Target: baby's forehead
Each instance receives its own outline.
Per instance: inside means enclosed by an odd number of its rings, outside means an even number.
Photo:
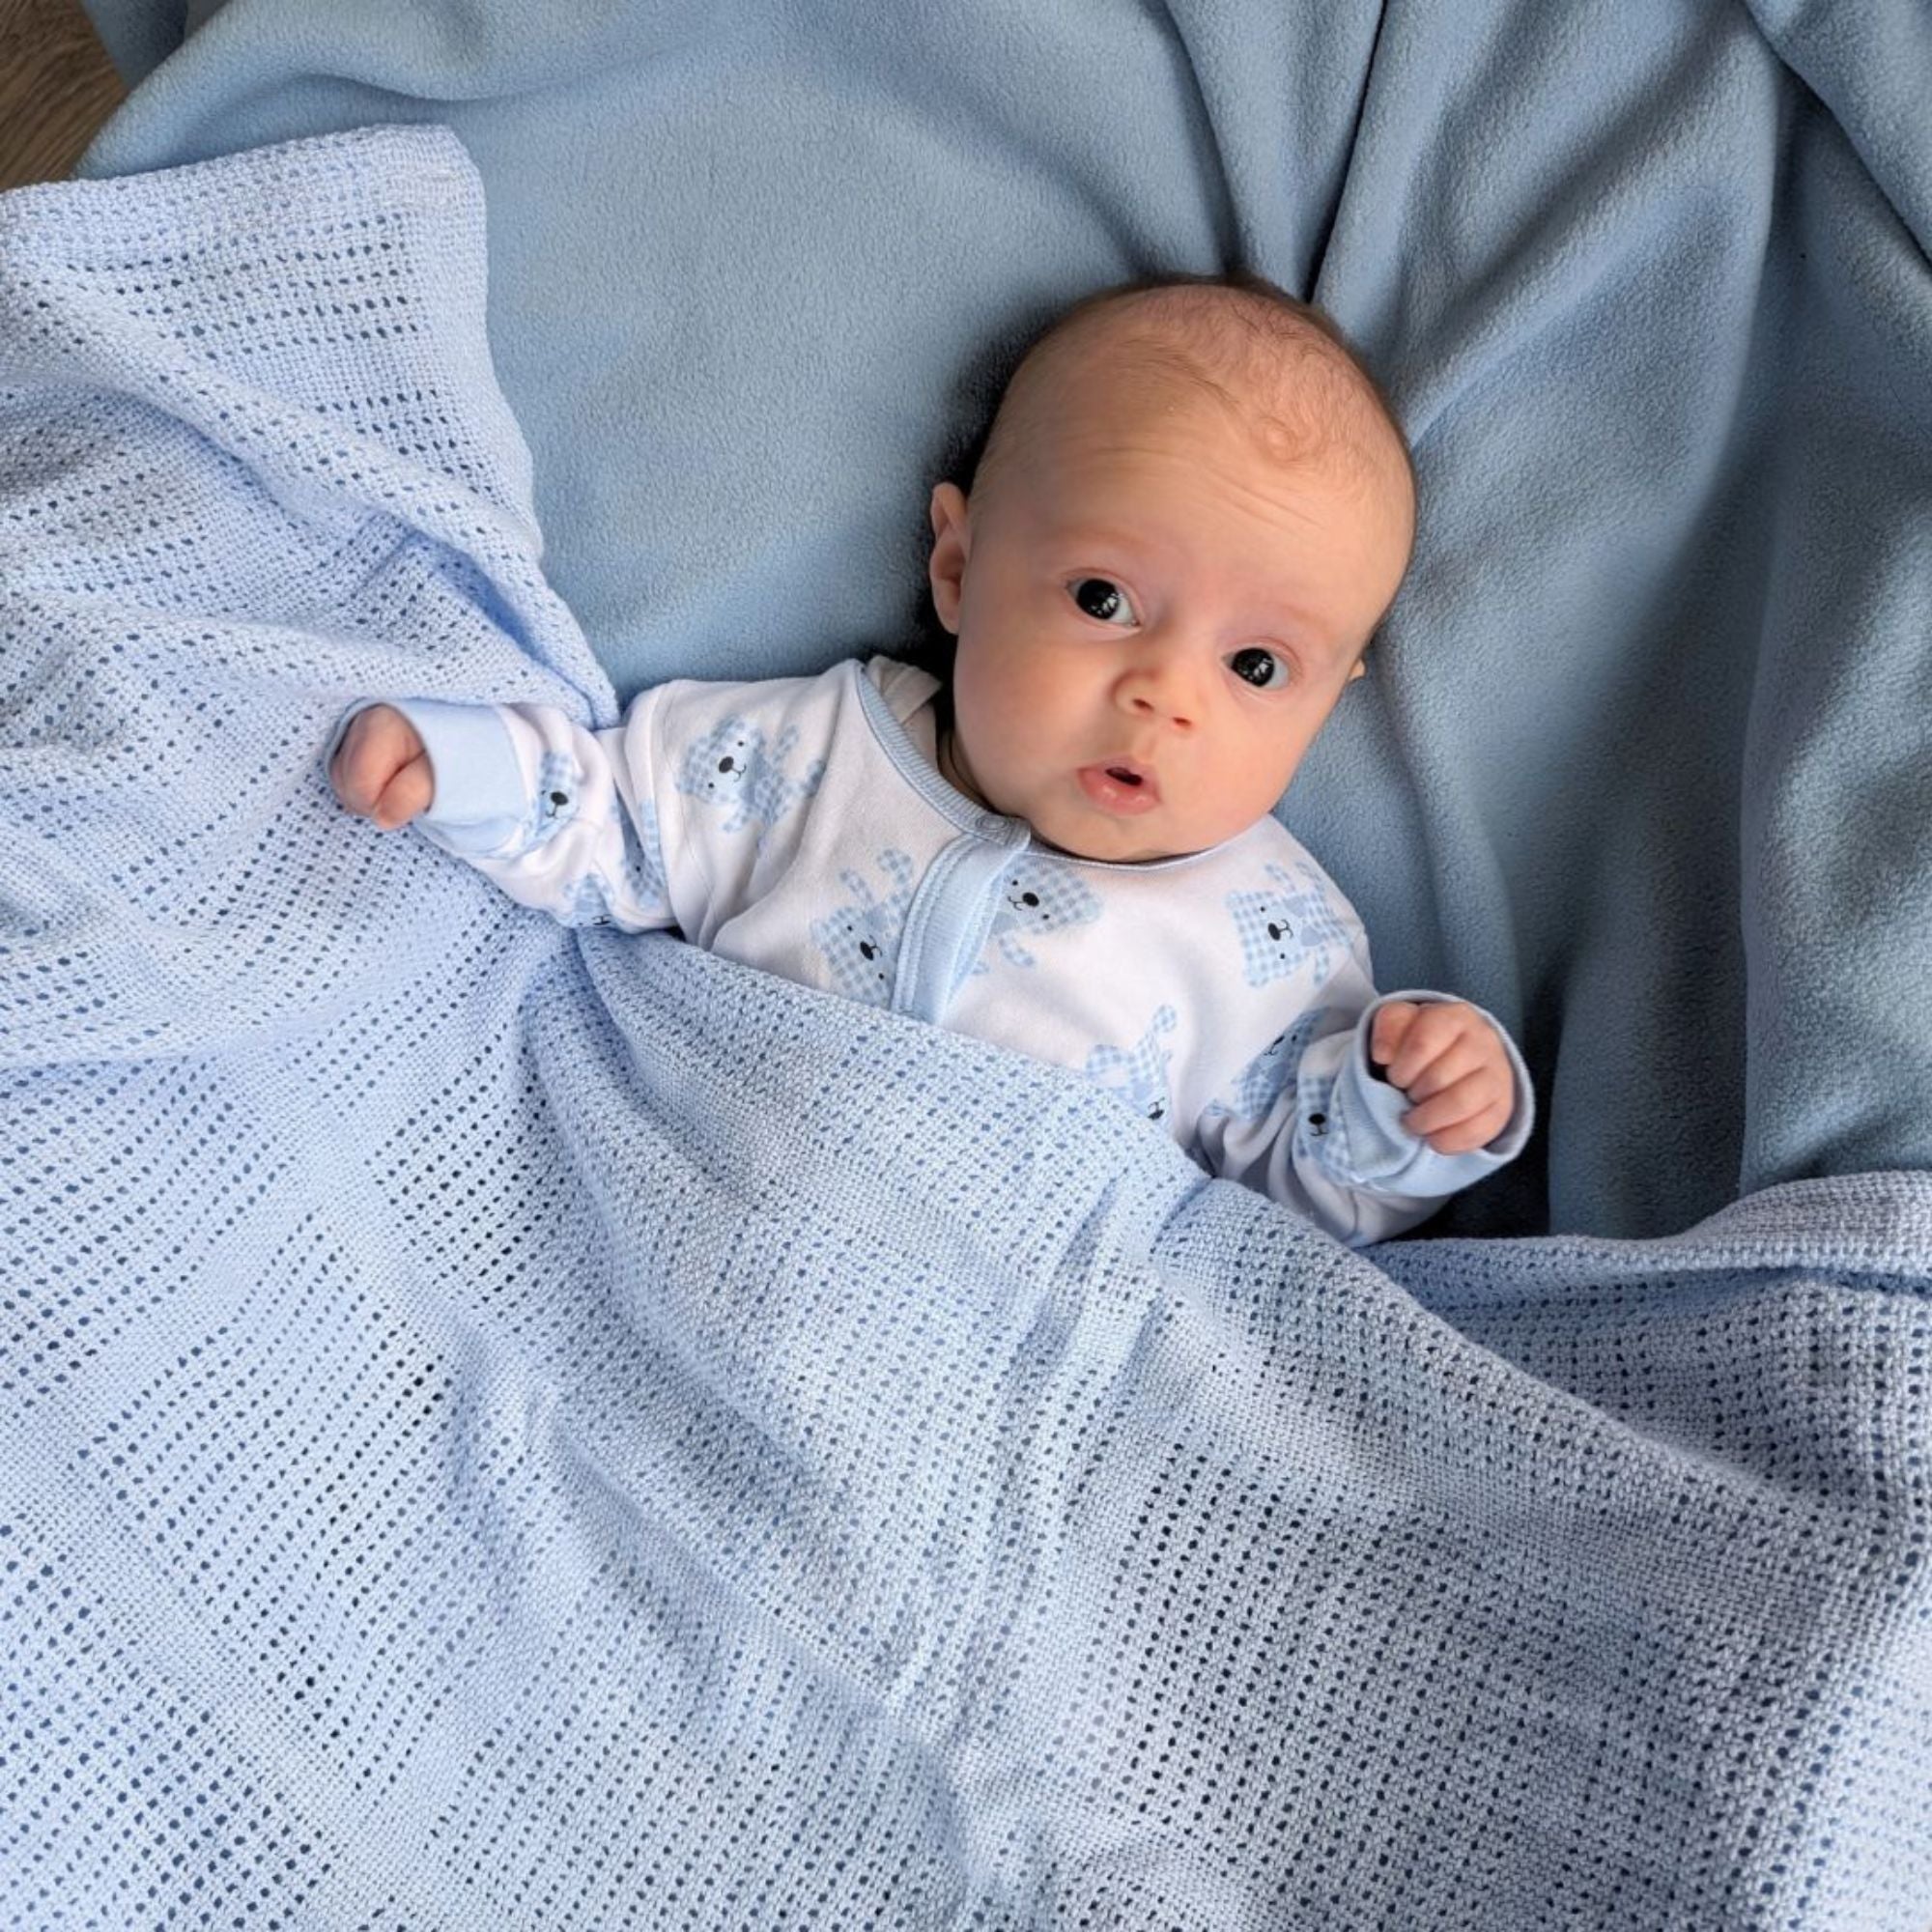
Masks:
[[[1378,410],[1371,391],[1346,353],[1317,329],[1285,315],[1262,324],[1236,311],[1133,309],[1124,304],[1119,317],[1099,316],[1086,343],[1071,346],[1090,368],[1114,371],[1151,399],[1172,407],[1181,399],[1215,405],[1251,430],[1267,452],[1289,461],[1340,438],[1357,438]],[[1077,410],[1083,397],[1068,398]]]
[[[1064,336],[1065,348],[1085,356],[1166,356],[1201,377],[1233,387],[1267,386],[1311,355],[1332,347],[1318,328],[1298,316],[1245,292],[1219,287],[1170,287],[1130,292],[1071,317]]]
[[[1199,414],[1205,434],[1232,423],[1248,436],[1264,460],[1286,466],[1331,462],[1357,482],[1386,481],[1408,495],[1406,448],[1372,381],[1342,344],[1303,317],[1242,290],[1193,286],[1139,291],[1087,311],[1042,344],[1016,372],[1001,407],[1006,442],[1014,458],[1045,454],[1054,433],[1156,411],[1172,422]]]

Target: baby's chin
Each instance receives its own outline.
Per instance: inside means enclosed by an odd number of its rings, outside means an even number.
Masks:
[[[1110,821],[1096,814],[1097,822],[1082,822],[1079,815],[1046,814],[1031,820],[1037,837],[1059,851],[1083,860],[1115,863],[1143,863],[1182,856],[1202,847],[1162,838],[1157,825],[1136,821]],[[1150,820],[1157,819],[1160,813],[1148,814]]]

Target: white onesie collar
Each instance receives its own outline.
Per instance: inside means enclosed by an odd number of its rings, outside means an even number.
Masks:
[[[856,659],[848,661],[867,717],[879,743],[902,778],[950,822],[993,843],[1022,848],[1037,842],[1033,828],[1023,819],[1007,817],[983,808],[952,785],[912,737],[908,724],[941,688],[939,679],[919,667],[878,653],[861,665]],[[1158,860],[1108,862],[1069,853],[1039,840],[1037,848],[1071,866],[1115,872],[1150,872],[1199,865],[1217,859],[1257,835],[1259,827],[1250,827],[1211,848]]]

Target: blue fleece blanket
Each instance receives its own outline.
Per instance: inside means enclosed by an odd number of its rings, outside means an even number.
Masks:
[[[1388,386],[1416,439],[1423,516],[1414,573],[1382,637],[1295,779],[1285,815],[1363,914],[1382,984],[1443,986],[1505,1019],[1538,1077],[1540,1132],[1510,1169],[1454,1202],[1432,1233],[1667,1235],[1768,1183],[1932,1162],[1932,1001],[1924,993],[1932,866],[1925,795],[1932,498],[1932,14],[1920,0],[811,0],[543,1],[89,0],[130,76],[177,44],[90,151],[88,171],[122,174],[374,121],[453,125],[488,188],[491,341],[506,394],[531,442],[547,568],[623,697],[662,676],[795,674],[902,640],[921,604],[929,488],[1024,334],[1076,295],[1133,272],[1248,264],[1336,313]]]
[[[1411,928],[1480,941],[1461,984],[1506,1017],[1514,976],[1548,1028],[1571,1173],[1505,1238],[1425,1238],[1352,1256],[1257,1197],[1209,1183],[1074,1077],[650,940],[567,934],[507,908],[473,876],[343,822],[313,756],[346,694],[538,695],[608,717],[616,695],[537,571],[529,461],[490,377],[480,290],[482,212],[460,152],[434,134],[378,134],[0,202],[0,1046],[8,1065],[0,1644],[0,1908],[19,1923],[283,1922],[344,1925],[1919,1925],[1932,1774],[1925,1471],[1932,1182],[1923,1173],[1925,231],[1902,119],[1837,40],[1804,95],[1758,40],[1662,64],[1697,136],[1520,147],[1453,192],[1411,152],[1409,192],[1444,198],[1364,286],[1415,323],[1425,454],[1461,424],[1485,461],[1435,493],[1456,538],[1392,626],[1339,826],[1409,808],[1426,893]],[[1555,30],[1443,51],[1432,73],[1408,15],[1341,52],[1370,68],[1359,125],[1288,113],[1256,52],[1180,15],[1207,86],[1179,120],[1253,154],[1339,124],[1336,171],[1293,184],[1231,169],[1233,206],[1263,191],[1324,279],[1351,225],[1392,219],[1363,165],[1441,141],[1504,151],[1455,62],[1560,61]],[[1754,75],[1763,150],[1754,298],[1630,357],[1629,282],[1660,226],[1680,269],[1727,262],[1738,116],[1690,111]],[[579,506],[627,572],[620,537],[661,547],[646,602],[684,588],[741,506],[709,465],[692,387],[668,479],[634,461]],[[739,533],[754,631],[721,674],[831,649],[813,532],[855,571],[847,497]],[[129,110],[130,142],[216,93],[221,52],[274,14],[238,0]],[[540,408],[541,482],[587,368],[635,397],[637,317],[612,306],[605,364],[559,352]],[[1052,125],[937,110],[938,80],[876,55],[928,135],[971,147]],[[1664,1219],[1715,1120],[1758,1150],[1707,1218]],[[1102,48],[1098,20],[1007,20],[1042,75]],[[1600,597],[1507,661],[1544,569],[1572,599],[1594,549]],[[1650,1052],[1729,1027],[1748,1090],[1713,1090],[1714,1048],[1654,1079]],[[1501,772],[1453,742],[1461,679],[1517,753]],[[1588,476],[1559,377],[1611,405]],[[512,289],[530,396],[543,395],[535,277]],[[1569,864],[1573,786],[1606,826],[1588,875]],[[1730,356],[1731,385],[1685,421],[1660,401]],[[638,73],[703,71],[696,14]],[[598,88],[554,72],[523,136]],[[1716,838],[1685,796],[1728,797],[1743,818]],[[1750,998],[1697,854],[1740,919]],[[642,538],[616,514],[663,491],[666,527]],[[417,48],[417,83],[444,86],[463,50]],[[721,191],[705,168],[668,182],[662,207]],[[1632,878],[1677,881],[1625,931]],[[768,74],[766,108],[825,112]],[[1645,201],[1662,162],[1703,185]],[[687,273],[720,287],[717,258],[693,249]]]

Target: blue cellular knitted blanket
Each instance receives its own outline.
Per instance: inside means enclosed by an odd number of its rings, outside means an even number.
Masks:
[[[316,755],[349,698],[384,693],[548,699],[609,723],[616,695],[541,572],[528,456],[489,364],[480,184],[453,136],[421,128],[339,134],[141,177],[27,190],[0,200],[0,1919],[21,1926],[1849,1927],[1922,1932],[1932,1879],[1932,1599],[1927,1561],[1932,1177],[1899,1170],[1785,1180],[1665,1238],[1418,1239],[1355,1255],[1255,1194],[1203,1178],[1165,1137],[1068,1072],[751,972],[678,943],[554,926],[417,839],[383,837],[334,807]]]

